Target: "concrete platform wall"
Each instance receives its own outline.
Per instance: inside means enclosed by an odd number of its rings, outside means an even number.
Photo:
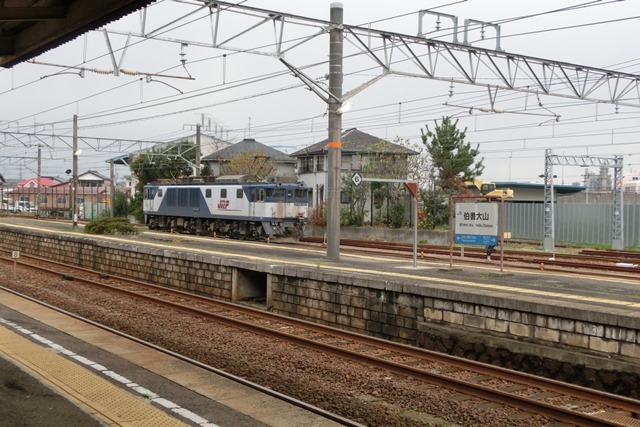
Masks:
[[[624,369],[640,373],[640,314],[629,309],[628,316],[610,312],[594,310],[593,306],[567,305],[534,298],[515,299],[499,293],[477,294],[419,285],[394,283],[364,277],[346,277],[320,271],[275,272],[272,279],[274,311],[291,316],[356,332],[413,345],[422,341],[421,334],[454,335],[476,334],[482,337],[481,341],[491,341],[488,337],[515,352],[525,352],[537,355],[552,354],[558,360],[575,362],[601,369],[619,369],[619,362],[634,364]],[[552,348],[556,350],[551,352],[545,348]]]
[[[22,232],[0,229],[0,248],[12,251],[18,250],[24,255],[30,255],[68,264],[93,269],[105,273],[152,283],[174,289],[178,289],[230,301],[232,293],[233,268],[227,264],[223,258],[183,252],[169,249],[159,249],[141,245],[104,241],[82,236],[33,232]]]

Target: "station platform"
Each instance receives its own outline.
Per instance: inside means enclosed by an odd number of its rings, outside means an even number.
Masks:
[[[302,425],[320,427],[340,425],[307,411],[133,341],[41,305],[0,290],[0,368],[0,402],[0,425],[43,426],[73,425],[78,426],[116,426],[139,427],[199,426],[203,427],[228,426],[250,427]]]

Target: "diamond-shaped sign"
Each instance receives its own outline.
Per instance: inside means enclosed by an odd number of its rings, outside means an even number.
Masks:
[[[358,173],[360,172],[355,172],[352,177],[352,179],[351,179],[354,185],[357,186],[362,182],[362,176]]]

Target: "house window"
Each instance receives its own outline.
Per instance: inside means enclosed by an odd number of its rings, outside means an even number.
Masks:
[[[351,170],[352,155],[343,155],[341,159],[341,169],[344,170]]]
[[[341,192],[340,194],[341,200],[341,204],[349,204],[351,199],[350,194],[350,193],[345,192]]]
[[[363,157],[358,155],[354,155],[351,159],[351,169],[354,170],[361,170],[364,164],[364,159]]]
[[[60,197],[56,199],[56,203],[59,204],[66,205],[66,197]]]
[[[323,155],[319,156],[317,156],[317,169],[315,169],[319,172],[321,172],[325,171],[325,156]]]
[[[300,160],[300,173],[304,173],[313,172],[313,157],[302,157]]]

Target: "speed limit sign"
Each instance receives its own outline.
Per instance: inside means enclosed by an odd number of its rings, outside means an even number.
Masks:
[[[18,251],[12,251],[12,258],[14,259],[18,259],[20,256],[20,252]]]

